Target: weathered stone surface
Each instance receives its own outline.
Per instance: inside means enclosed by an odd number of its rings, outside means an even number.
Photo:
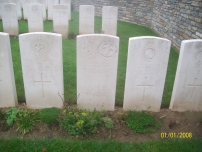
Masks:
[[[3,4],[1,5],[2,11],[2,12],[3,28],[4,32],[9,33],[11,35],[18,35],[18,22],[17,11],[17,7],[16,5],[11,3],[9,3],[5,4],[7,3]]]
[[[83,35],[77,36],[77,96],[77,100],[78,108],[82,109],[86,109],[93,110],[96,108],[96,110],[103,110],[101,109],[110,110],[114,110],[115,104],[116,81],[117,77],[118,53],[119,55],[119,39],[118,37],[101,34],[89,34],[87,35]]]
[[[2,19],[2,4],[7,3],[5,1],[7,0],[0,0],[0,19]]]
[[[48,0],[48,20],[53,20],[53,5],[55,5],[59,4],[59,0]]]
[[[46,4],[46,10],[48,10],[48,0],[45,0]]]
[[[33,3],[32,2],[32,0],[21,0],[23,7],[23,17],[24,19],[28,19],[29,9],[29,4]]]
[[[186,40],[182,41],[179,60],[176,75],[173,91],[170,105],[170,109],[174,110],[175,111],[202,111],[202,39],[197,39],[199,40]]]
[[[7,0],[7,3],[11,3],[16,4],[17,8],[17,12],[18,20],[21,20],[22,19],[22,15],[21,8],[20,0]]]
[[[67,5],[68,7],[68,20],[71,20],[71,0],[60,0],[60,4]]]
[[[46,1],[44,0],[32,0],[32,4],[33,3],[41,4],[42,5],[43,19],[44,21],[46,18]]]
[[[123,110],[131,110],[142,111],[142,110],[158,112],[160,109],[162,98],[163,93],[166,74],[169,56],[171,44],[169,40],[156,37],[151,37],[135,37],[129,39],[128,57],[127,66],[126,78],[124,98]]]
[[[59,4],[61,5],[54,5],[53,8],[53,22],[54,32],[61,34],[63,35],[61,36],[67,36],[68,34],[68,14],[69,14],[68,10],[68,6],[67,5],[63,5]]]
[[[63,108],[64,95],[63,74],[62,51],[62,36],[59,34],[40,32],[32,33],[22,34],[19,36],[20,48],[22,67],[24,84],[25,92],[27,107],[30,108],[36,109],[52,107]]]
[[[42,8],[43,6],[41,4],[33,3],[29,5],[29,9],[28,22],[28,26],[29,32],[43,32],[43,17]]]
[[[0,70],[0,107],[13,107],[17,105],[17,99],[15,82],[13,68],[11,52],[9,35],[6,33],[4,33],[0,32]]]
[[[102,33],[116,36],[117,30],[117,20],[118,12],[118,8],[113,6],[103,6],[102,13]]]
[[[91,5],[80,5],[79,10],[79,34],[93,34],[94,32],[94,15],[95,7]]]
[[[19,21],[22,17],[22,14],[21,9],[20,0],[0,0],[0,20],[2,18],[1,15],[2,17],[1,13],[2,15],[1,10],[2,12],[1,4],[10,3],[16,4],[17,8],[17,14]]]

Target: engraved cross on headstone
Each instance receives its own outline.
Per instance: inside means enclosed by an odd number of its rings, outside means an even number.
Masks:
[[[67,11],[57,11],[57,14],[60,14],[57,16],[60,20],[60,26],[61,24],[61,19],[64,20],[63,16],[64,17],[66,15]]]
[[[38,20],[37,17],[37,10],[38,10],[36,6],[32,6],[32,22],[35,26],[36,29],[37,27]]]
[[[7,23],[6,24],[10,25],[9,26],[9,31],[11,28],[11,24],[13,23],[9,20],[5,22]]]
[[[37,22],[39,22],[35,19],[33,21],[32,19],[32,23],[35,25],[35,29],[37,26]]]
[[[202,87],[202,85],[196,85],[197,78],[196,77],[193,85],[189,84],[188,83],[188,87],[192,87],[191,98],[191,100],[193,100],[193,96],[195,89],[195,88],[200,87]]]
[[[108,18],[106,18],[108,21],[109,26],[110,25],[110,21],[114,18],[110,17],[111,16],[111,12]]]
[[[87,24],[88,19],[90,19],[89,15],[88,17],[87,15],[87,13],[84,17],[86,20],[86,26]]]
[[[146,87],[153,87],[155,85],[147,85],[147,77],[145,77],[145,83],[142,85],[137,85],[137,87],[144,87],[143,93],[143,97],[142,102],[146,99],[145,98]]]
[[[50,85],[51,83],[51,81],[44,81],[43,78],[43,73],[41,73],[41,80],[39,81],[34,81],[34,83],[39,83],[43,86],[42,87],[43,98],[45,98],[44,87],[44,85]]]

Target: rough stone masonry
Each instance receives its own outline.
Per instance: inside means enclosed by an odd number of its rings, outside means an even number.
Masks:
[[[166,38],[172,41],[172,43],[179,51],[180,45],[182,40],[193,39],[202,39],[202,0],[196,0],[192,1],[186,0],[164,0],[166,1],[158,0],[134,0],[136,1],[130,0],[74,0],[73,2],[72,0],[74,11],[79,11],[79,5],[95,5],[95,15],[100,16],[102,15],[102,6],[114,6],[118,7],[118,20],[120,20],[137,24],[144,25],[153,29],[162,37]]]

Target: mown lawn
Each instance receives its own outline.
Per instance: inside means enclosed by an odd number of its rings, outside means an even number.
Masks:
[[[124,91],[126,70],[127,57],[128,47],[128,41],[130,37],[141,36],[158,36],[154,31],[146,27],[124,22],[118,20],[118,25],[117,34],[120,38],[120,45],[117,82],[116,95],[116,105],[122,106],[123,104]],[[65,102],[68,102],[70,104],[76,104],[76,98],[77,100],[76,93],[76,40],[71,40],[67,38],[63,38],[63,62],[64,78]],[[23,87],[22,70],[21,66],[20,55],[19,42],[18,37],[13,37],[9,40],[11,41],[11,45],[13,62],[17,92],[19,102],[25,102],[24,85]],[[167,108],[169,107],[175,75],[179,53],[173,48],[171,48],[169,63],[166,80],[163,97],[162,102],[162,107]],[[72,12],[72,20],[69,24],[69,33],[78,34],[79,26],[79,14],[76,12]],[[28,26],[27,21],[19,21],[19,30],[20,34],[28,32]],[[101,17],[95,17],[95,33],[101,33]],[[50,21],[44,21],[44,32],[53,32],[53,23]],[[0,21],[0,31],[3,32],[2,21]]]
[[[76,140],[74,141],[70,141],[67,139],[43,139],[45,140],[39,139],[0,139],[0,151],[3,152],[58,152],[198,152],[202,151],[202,139],[174,140],[163,140],[153,141],[142,143],[126,143],[113,141],[109,140],[105,141],[97,141],[93,140],[85,141],[80,141]]]

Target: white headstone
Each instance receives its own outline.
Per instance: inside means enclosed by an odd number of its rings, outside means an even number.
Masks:
[[[170,105],[170,109],[174,110],[175,111],[202,111],[202,39],[197,39],[199,40],[186,40],[182,41],[179,58],[177,70],[175,80],[172,96]]]
[[[53,22],[54,32],[61,34],[64,36],[67,36],[68,32],[68,6],[66,5],[54,5],[53,8]]]
[[[23,9],[23,17],[24,19],[28,19],[29,9],[29,4],[33,3],[32,2],[32,0],[20,0],[22,1]]]
[[[17,9],[16,5],[11,3],[7,3],[9,4],[4,4],[0,5],[2,6],[2,14],[3,26],[4,32],[9,33],[11,35],[18,35],[18,24]]]
[[[22,18],[22,14],[21,7],[20,0],[7,0],[7,3],[11,3],[16,4],[17,8],[17,12],[18,20],[21,20]]]
[[[146,37],[138,37],[130,38],[129,41],[128,57],[127,64],[126,78],[124,98],[123,109],[126,110],[131,110],[142,111],[142,110],[158,112],[160,109],[162,98],[163,93],[166,74],[169,56],[171,44],[169,40],[156,37],[144,36]]]
[[[59,4],[59,0],[48,0],[48,20],[53,20],[53,5],[55,5]]]
[[[1,4],[8,3],[12,3],[17,5],[17,15],[19,20],[22,18],[22,14],[21,9],[20,0],[0,0],[0,20],[1,18],[1,10],[2,12]]]
[[[2,19],[2,4],[6,3],[5,0],[0,0],[0,19]]]
[[[60,0],[60,4],[67,5],[68,7],[68,20],[71,20],[71,0]]]
[[[45,0],[46,4],[46,10],[48,10],[48,0]]]
[[[22,10],[23,8],[22,0],[20,0],[20,5]]]
[[[33,4],[35,3],[29,5],[28,25],[29,32],[43,32],[43,20],[42,5],[40,4],[35,4],[37,3]]]
[[[46,18],[46,1],[44,0],[32,0],[32,4],[33,3],[41,4],[42,5],[43,19],[44,21]]]
[[[114,110],[115,104],[116,81],[117,77],[118,53],[119,55],[119,38],[114,36],[107,35],[101,34],[91,34],[87,35],[83,35],[77,36],[77,100],[78,108],[85,109],[94,110],[95,107],[97,111],[102,109],[109,110]]]
[[[118,12],[118,8],[113,6],[103,6],[102,11],[102,31],[104,34],[115,35],[116,37],[117,29],[117,20]]]
[[[13,107],[17,105],[17,99],[15,83],[13,68],[11,52],[9,36],[7,33],[2,33],[0,32],[0,70],[0,107]]]
[[[94,15],[95,7],[91,5],[80,5],[79,8],[79,34],[94,34]]]
[[[38,109],[42,108],[53,107],[62,108],[63,106],[64,95],[63,76],[62,48],[62,38],[61,34],[57,34],[41,32],[32,33],[22,34],[19,36],[20,48],[22,67],[24,84],[25,92],[27,107],[29,108]]]

